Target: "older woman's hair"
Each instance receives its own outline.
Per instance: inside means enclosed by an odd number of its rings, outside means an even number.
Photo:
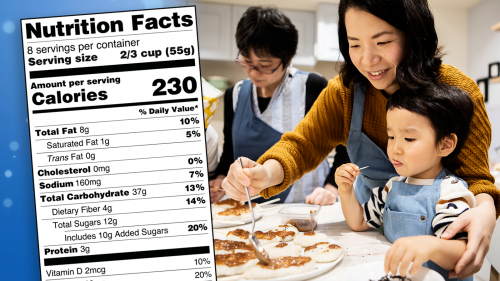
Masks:
[[[298,32],[288,17],[274,7],[249,7],[238,23],[235,35],[237,46],[243,56],[248,57],[250,50],[253,50],[258,57],[263,57],[270,56],[280,58],[284,67],[288,66],[297,49],[298,43]]]
[[[467,139],[470,132],[470,127],[474,111],[474,104],[469,94],[457,87],[452,86],[439,82],[435,82],[432,86],[414,91],[404,91],[401,89],[392,94],[388,101],[386,108],[387,110],[398,109],[403,109],[420,115],[429,118],[430,122],[436,133],[436,144],[452,134],[457,135],[457,144],[455,150],[449,155],[441,160],[443,164],[447,164],[454,160],[459,154]]]
[[[357,69],[352,62],[349,55],[349,45],[346,32],[345,17],[347,11],[351,8],[358,10],[367,12],[383,20],[401,31],[405,34],[406,40],[405,53],[403,59],[397,67],[396,79],[400,87],[404,90],[415,90],[421,87],[425,87],[435,82],[439,79],[439,70],[442,62],[441,59],[442,55],[438,46],[438,37],[435,29],[433,16],[429,6],[427,0],[341,0],[339,6],[339,16],[338,33],[340,50],[346,62],[342,66],[340,72],[343,82],[346,87],[350,87],[352,82],[360,82],[366,85],[368,81]]]

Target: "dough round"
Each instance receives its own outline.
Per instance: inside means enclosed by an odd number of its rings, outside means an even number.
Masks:
[[[264,246],[265,251],[269,254],[269,258],[273,259],[282,257],[287,256],[295,257],[300,256],[302,251],[302,247],[298,245],[296,245],[292,243],[286,243],[283,242],[279,243],[271,243]]]
[[[295,237],[293,242],[298,245],[299,245],[304,248],[315,244],[321,242],[328,242],[328,238],[326,234],[315,232],[306,232],[304,233],[300,233]]]
[[[258,260],[253,252],[248,252],[244,253],[239,253],[223,255],[215,255],[217,276],[221,276],[242,274],[246,270],[251,267],[258,263]]]
[[[325,242],[321,242],[313,245],[304,249],[304,256],[308,256],[312,258],[316,262],[324,263],[327,262],[333,262],[341,256],[343,252],[343,248],[336,244]]]
[[[314,270],[316,266],[314,261],[309,257],[300,256],[302,257],[284,257],[277,259],[272,259],[270,264],[266,266],[259,263],[256,265],[248,269],[244,273],[245,279],[267,279],[276,278],[298,274]]]
[[[297,228],[289,224],[284,224],[286,225],[280,225],[276,228],[271,231],[276,232],[283,232],[279,235],[280,237],[282,242],[284,242],[293,241],[295,237],[299,234],[299,232]],[[292,233],[293,231],[293,235]]]

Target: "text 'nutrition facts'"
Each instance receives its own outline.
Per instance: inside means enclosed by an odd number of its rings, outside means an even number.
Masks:
[[[22,20],[23,45],[30,133],[41,274],[41,280],[215,280],[205,138],[195,7],[176,8],[31,19]]]

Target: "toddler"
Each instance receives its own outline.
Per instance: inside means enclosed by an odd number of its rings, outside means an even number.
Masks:
[[[458,88],[439,84],[431,88],[410,93],[405,93],[399,90],[392,95],[387,104],[387,129],[388,137],[387,155],[400,176],[391,178],[384,187],[374,188],[370,200],[361,206],[355,196],[353,185],[355,178],[359,173],[359,167],[351,163],[343,165],[336,170],[335,179],[338,185],[343,212],[350,228],[356,231],[363,231],[373,227],[379,229],[390,242],[394,243],[386,255],[384,267],[386,272],[397,273],[399,268],[400,275],[405,276],[411,264],[410,274],[416,274],[422,265],[438,272],[446,279],[466,249],[467,232],[460,232],[453,239],[447,240],[441,239],[441,235],[452,222],[462,213],[475,206],[474,195],[469,191],[465,182],[450,173],[444,166],[458,155],[468,136],[474,108],[473,102],[468,94]]]

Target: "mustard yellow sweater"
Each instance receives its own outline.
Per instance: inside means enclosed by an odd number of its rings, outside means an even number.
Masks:
[[[284,170],[284,181],[280,185],[267,188],[260,193],[263,197],[268,198],[283,191],[305,174],[317,167],[338,144],[346,145],[350,127],[353,98],[353,92],[344,86],[340,77],[336,76],[322,92],[307,115],[297,126],[293,132],[288,132],[283,135],[280,141],[259,158],[257,162],[262,164],[269,159],[275,159],[280,162]],[[447,166],[450,171],[467,182],[470,190],[476,195],[480,193],[487,193],[491,195],[496,203],[497,218],[500,213],[500,191],[494,186],[494,177],[489,173],[488,152],[491,141],[491,126],[486,112],[482,95],[476,83],[470,78],[452,66],[442,65],[441,70],[441,81],[447,84],[461,88],[470,94],[475,104],[475,109],[469,137],[455,162]],[[375,144],[386,152],[388,137],[386,130],[386,106],[387,100],[380,91],[369,85],[365,100],[362,130]]]

